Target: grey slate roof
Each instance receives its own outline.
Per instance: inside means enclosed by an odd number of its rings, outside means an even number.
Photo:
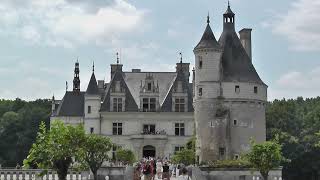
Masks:
[[[216,48],[220,49],[220,46],[215,37],[209,24],[210,23],[208,23],[204,33],[200,41],[194,49],[197,50],[197,49],[206,48]]]
[[[258,83],[265,85],[263,81],[261,80],[252,63],[250,58],[243,47],[238,36],[234,30],[230,28],[226,28],[223,32],[219,40],[219,42],[223,49],[222,61],[223,75],[223,81],[250,82]]]
[[[57,110],[56,116],[83,116],[84,114],[84,98],[85,92],[79,92],[67,91],[64,96]]]
[[[94,72],[93,72],[91,76],[90,81],[87,88],[86,93],[86,94],[93,95],[98,95],[99,93],[99,91],[97,83]]]
[[[177,73],[175,72],[136,72],[138,73],[132,72],[123,72],[124,79],[135,101],[138,106],[140,106],[140,91],[141,81],[144,83],[147,74],[151,74],[154,79],[154,82],[159,84],[159,99],[160,105],[161,107],[164,101],[169,91],[174,82],[177,75]]]
[[[230,5],[228,5],[228,7],[225,13],[223,14],[226,15],[235,15],[231,9]]]
[[[172,110],[172,98],[173,88],[177,86],[178,81],[182,81],[183,83],[183,89],[187,89],[188,101],[188,112],[193,112],[193,107],[192,102],[193,104],[192,89],[192,82],[190,87],[190,84],[186,79],[183,72],[181,71],[180,70],[177,74],[177,75],[174,80],[173,84],[170,89],[162,104],[161,109],[161,111],[166,112],[171,112]]]
[[[138,106],[131,93],[126,81],[125,80],[121,71],[116,71],[114,75],[107,88],[105,97],[103,98],[103,102],[101,106],[101,110],[99,111],[110,111],[110,95],[111,87],[115,85],[116,81],[120,81],[121,88],[122,87],[123,87],[125,91],[125,97],[126,95],[125,102],[125,107],[126,111],[138,111]]]

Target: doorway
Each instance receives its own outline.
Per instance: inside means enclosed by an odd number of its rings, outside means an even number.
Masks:
[[[143,157],[147,158],[150,157],[155,157],[156,155],[156,150],[154,146],[148,145],[146,146],[144,146],[143,149]]]

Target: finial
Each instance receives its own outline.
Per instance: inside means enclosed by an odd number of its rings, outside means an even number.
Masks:
[[[182,63],[182,58],[183,60],[182,56],[182,52],[178,53],[180,54],[180,63]]]
[[[228,6],[230,9],[230,0],[228,0]]]
[[[92,70],[94,73],[94,68],[95,68],[94,64],[94,60],[93,63]]]
[[[66,93],[68,89],[68,82],[66,80]]]
[[[208,11],[207,22],[208,25],[210,22],[210,16]]]
[[[119,53],[117,51],[116,55],[117,57],[117,64],[119,64]]]

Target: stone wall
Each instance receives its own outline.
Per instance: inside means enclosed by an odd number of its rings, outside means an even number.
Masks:
[[[192,179],[197,180],[263,180],[261,175],[259,172],[252,169],[240,168],[235,169],[229,168],[214,168],[194,167],[192,170]],[[269,172],[269,175],[268,180],[282,180],[282,170],[280,167],[279,169],[275,169]]]

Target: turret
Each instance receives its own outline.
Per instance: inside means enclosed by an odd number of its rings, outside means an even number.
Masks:
[[[111,64],[111,79],[112,79],[114,74],[118,71],[122,72],[122,68],[123,66],[124,65],[120,64],[119,59],[119,53],[116,53],[117,59],[116,64]]]
[[[223,29],[224,27],[224,31],[235,31],[235,15],[231,9],[229,2],[228,3],[228,7],[226,11],[223,15],[223,20],[224,24]]]
[[[207,21],[207,25],[204,33],[200,41],[194,49],[195,59],[195,79],[196,97],[203,96],[213,98],[218,97],[220,93],[218,90],[221,88],[217,87],[221,78],[221,63],[222,49],[215,37],[210,26],[210,18],[208,14]],[[204,88],[208,89],[204,92]],[[212,82],[209,84],[206,82]],[[204,93],[200,92],[203,91]]]
[[[86,131],[91,133],[100,134],[100,116],[99,112],[101,107],[101,98],[98,87],[96,79],[94,72],[94,63],[91,77],[85,94],[85,127]]]
[[[77,59],[77,62],[75,64],[74,74],[73,85],[73,92],[80,92],[80,81],[79,74],[80,72],[79,67],[79,63]]]

